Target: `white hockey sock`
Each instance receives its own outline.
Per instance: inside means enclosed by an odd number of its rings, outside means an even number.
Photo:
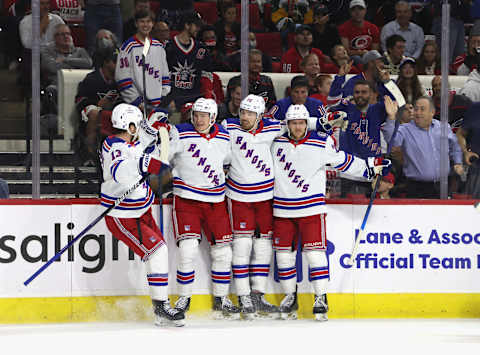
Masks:
[[[194,262],[198,254],[198,246],[199,242],[195,239],[187,239],[179,242],[178,253],[177,280],[178,290],[179,296],[184,296],[191,297],[192,293],[192,286],[194,281],[195,275],[194,266]]]
[[[151,296],[151,298],[155,300],[159,300],[163,301],[168,299],[168,250],[166,244],[164,244],[157,249],[149,258],[145,263],[148,283]]]
[[[250,294],[249,271],[249,262],[251,253],[252,245],[252,237],[234,237],[233,244],[233,250],[232,269],[236,292],[238,296],[246,295]]]
[[[211,274],[213,286],[213,296],[224,296],[228,295],[231,273],[232,253],[232,249],[230,244],[225,245],[221,245],[219,246],[213,245],[210,250],[212,262],[211,269]]]
[[[296,256],[296,252],[284,251],[277,251],[276,254],[278,270],[280,283],[285,293],[294,293],[296,289],[296,268],[295,264]]]
[[[305,252],[309,265],[309,279],[313,286],[315,295],[319,295],[327,293],[327,289],[329,278],[329,273],[328,260],[325,251],[313,250],[309,250]]]
[[[253,254],[252,261],[250,265],[250,277],[252,288],[253,290],[258,291],[262,293],[266,293],[266,285],[270,268],[271,261],[273,253],[272,243],[272,239],[260,238],[255,238],[253,241]]]

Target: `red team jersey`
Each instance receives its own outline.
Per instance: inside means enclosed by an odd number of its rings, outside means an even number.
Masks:
[[[348,39],[349,43],[350,49],[359,50],[372,50],[372,43],[379,43],[379,30],[377,26],[367,21],[364,21],[363,27],[360,28],[353,25],[352,21],[348,20],[338,28],[340,36]]]
[[[287,73],[301,73],[300,67],[300,63],[302,58],[295,46],[291,48],[286,52],[285,52],[281,59],[282,72]],[[321,69],[324,64],[324,54],[320,49],[316,48],[311,48],[311,53],[317,54],[319,61]]]

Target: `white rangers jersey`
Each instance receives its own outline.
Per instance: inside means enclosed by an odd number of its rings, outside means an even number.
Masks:
[[[367,166],[365,161],[350,154],[335,149],[335,144],[332,138],[326,134],[309,131],[303,140],[296,142],[292,140],[285,134],[275,139],[271,148],[274,164],[275,181],[274,188],[274,217],[302,217],[325,213],[326,166],[330,165],[340,171],[352,176],[367,176]]]
[[[241,127],[239,118],[228,118],[222,122],[229,132],[232,149],[231,163],[228,174],[226,185],[226,195],[233,200],[244,202],[255,202],[268,200],[273,198],[274,175],[273,162],[271,151],[271,146],[275,138],[279,137],[287,131],[286,126],[283,122],[263,118],[259,123],[257,129],[253,132],[246,131]],[[308,127],[311,129],[316,129],[317,117],[311,117],[308,121]]]
[[[269,120],[264,118],[259,122],[258,127],[254,132],[250,132],[243,129],[238,118],[230,118],[223,121],[222,123],[227,129],[230,135],[232,150],[232,155],[226,185],[226,195],[233,200],[245,202],[255,202],[268,200],[273,198],[273,188],[274,182],[273,161],[270,149],[274,139],[282,134],[285,130],[285,126],[277,122]]]
[[[115,79],[123,99],[127,103],[137,106],[143,102],[143,67],[142,54],[144,46],[135,35],[123,43],[119,54],[117,60],[115,75]],[[160,103],[162,98],[170,92],[170,76],[164,48],[161,42],[150,38],[151,44],[149,51],[146,57],[145,73],[146,87],[146,96],[150,104],[157,107]]]
[[[174,126],[170,130],[170,148],[169,161],[173,169],[173,194],[183,198],[207,202],[223,202],[225,195],[225,180],[224,165],[230,162],[231,149],[230,144],[230,137],[225,128],[217,124],[213,125],[209,134],[202,134],[197,132],[191,123],[185,123]]]
[[[138,169],[138,161],[143,152],[143,148],[139,142],[129,143],[115,136],[110,136],[105,139],[102,146],[102,151],[100,155],[102,164],[104,181],[101,186],[101,205],[107,207],[111,207],[117,198],[121,196],[137,182],[142,178]],[[111,211],[108,215],[121,218],[136,218],[142,216],[150,207],[154,199],[154,194],[146,181],[145,183],[130,193],[126,199]]]

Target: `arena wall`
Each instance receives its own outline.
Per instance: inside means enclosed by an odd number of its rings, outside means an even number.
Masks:
[[[331,277],[329,288],[330,318],[480,318],[480,222],[472,201],[458,200],[445,201],[408,200],[378,201],[374,206],[367,224],[366,242],[360,244],[356,266],[350,267],[345,264],[354,242],[355,230],[360,226],[368,200],[356,201],[330,201],[327,222],[328,251]],[[102,220],[56,262],[51,265],[26,288],[22,283],[96,217],[103,211],[97,199],[69,200],[0,200],[0,211],[2,230],[0,234],[0,277],[2,284],[0,291],[0,323],[20,323],[139,320],[150,319],[152,315],[142,263],[113,238]],[[201,256],[197,262],[191,315],[207,313],[212,306],[208,245],[202,241]],[[176,246],[173,238],[171,220],[171,204],[166,199],[163,210],[166,238],[169,249],[170,276],[169,291],[175,301]],[[310,318],[313,301],[312,289],[308,281],[308,269],[304,257],[303,281],[298,284],[300,316]],[[269,300],[278,304],[282,297],[280,285],[273,280],[271,269],[267,292]],[[156,204],[153,215],[160,213]]]

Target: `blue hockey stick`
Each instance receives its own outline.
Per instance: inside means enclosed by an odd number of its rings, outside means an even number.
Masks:
[[[109,207],[99,216],[93,221],[65,246],[43,265],[31,276],[24,282],[24,285],[27,286],[41,273],[51,264],[55,261],[59,259],[62,254],[68,249],[88,231],[107,215],[110,211],[119,205],[128,195],[145,182],[149,175],[149,174],[145,175],[136,183],[121,196],[117,199],[113,205]]]

